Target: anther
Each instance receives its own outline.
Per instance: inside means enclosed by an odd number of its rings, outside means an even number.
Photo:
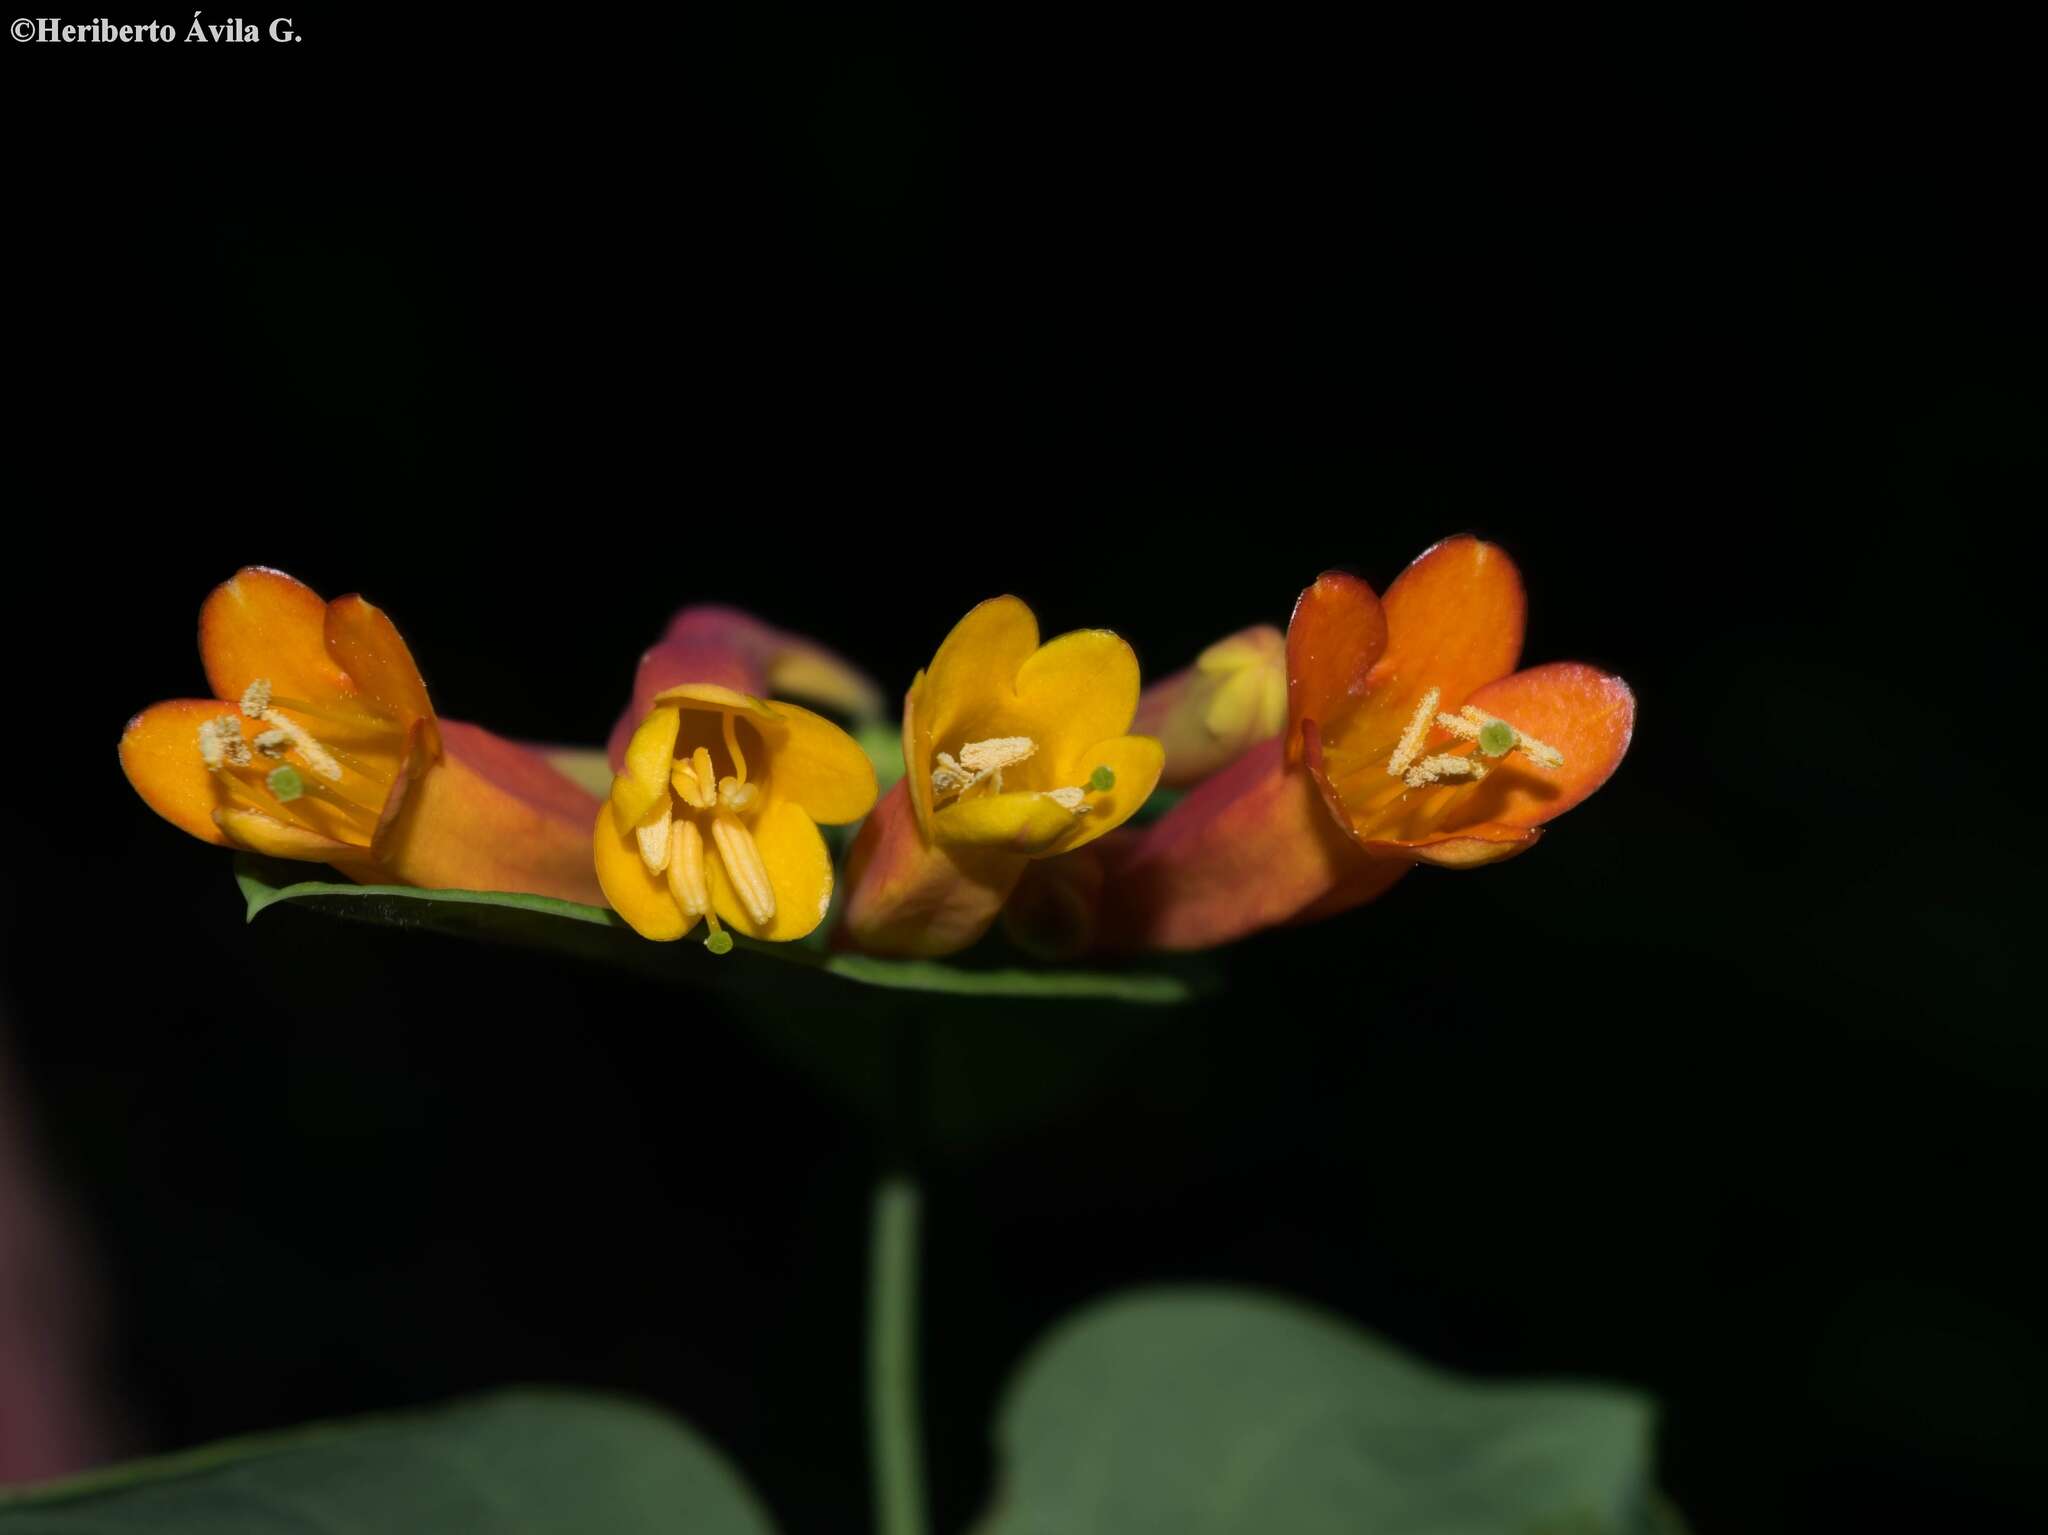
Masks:
[[[1079,787],[1065,787],[1041,792],[1072,814],[1086,814],[1092,807],[1085,803],[1086,789]]]
[[[760,793],[758,786],[741,781],[731,775],[719,780],[718,800],[721,807],[739,813],[752,809],[759,801]]]
[[[341,766],[310,733],[275,707],[270,707],[259,717],[286,735],[292,747],[299,751],[314,772],[329,780],[338,782],[342,776]]]
[[[1031,738],[1018,736],[994,738],[964,744],[957,760],[943,751],[936,753],[937,766],[933,772],[934,793],[941,796],[956,792],[963,793],[986,779],[992,780],[994,793],[1002,793],[1002,771],[1035,756],[1036,744]]]
[[[242,733],[239,722],[233,715],[222,715],[203,722],[198,729],[198,749],[208,769],[215,772],[225,764],[237,766],[249,765],[251,758],[249,747]]]
[[[643,863],[650,874],[661,874],[670,862],[672,844],[671,819],[667,805],[663,803],[657,806],[658,815],[651,815],[634,829]]]
[[[259,733],[253,740],[252,744],[256,751],[269,758],[282,757],[292,744],[288,733],[280,729],[273,728]]]
[[[259,678],[250,682],[241,696],[239,706],[242,714],[253,720],[262,720],[272,705],[273,688],[269,679]]]
[[[1441,696],[1440,689],[1433,687],[1425,692],[1387,763],[1389,776],[1404,777],[1420,753],[1433,715]]]
[[[762,856],[750,832],[734,816],[722,814],[714,819],[712,829],[714,843],[728,878],[751,920],[758,926],[768,926],[776,914],[775,896]]]
[[[1404,775],[1404,782],[1411,788],[1422,787],[1446,777],[1470,777],[1476,782],[1483,779],[1491,769],[1486,764],[1469,757],[1452,754],[1437,754],[1415,763]]]
[[[671,894],[686,917],[692,919],[705,915],[710,909],[710,903],[702,834],[693,819],[676,817],[670,827],[671,847],[666,866],[667,883]]]

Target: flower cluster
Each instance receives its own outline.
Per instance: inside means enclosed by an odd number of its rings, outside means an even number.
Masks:
[[[564,758],[437,715],[410,652],[387,616],[357,596],[326,602],[285,574],[252,566],[213,591],[202,608],[199,643],[212,698],[158,703],[130,721],[119,750],[129,781],[159,815],[207,842],[333,866],[357,881],[524,892],[608,905],[641,936],[672,941],[704,927],[708,947],[805,938],[832,914],[836,881],[846,887],[835,942],[876,954],[938,956],[973,945],[1000,919],[1019,944],[1042,955],[1213,947],[1270,926],[1328,917],[1376,897],[1418,863],[1465,869],[1517,855],[1610,776],[1629,747],[1635,702],[1621,679],[1576,662],[1519,670],[1525,596],[1513,563],[1495,546],[1462,536],[1434,545],[1379,596],[1354,576],[1327,572],[1299,596],[1286,632],[1262,625],[1218,640],[1186,670],[1142,690],[1136,655],[1114,632],[1084,629],[1043,641],[1029,607],[1005,595],[972,608],[910,683],[900,718],[903,777],[882,794],[872,759],[847,729],[793,697],[874,728],[886,695],[825,646],[725,607],[688,607],[643,658],[608,751],[609,792]],[[838,881],[823,826],[861,822]],[[1139,818],[1159,785],[1185,792],[1162,816]]]

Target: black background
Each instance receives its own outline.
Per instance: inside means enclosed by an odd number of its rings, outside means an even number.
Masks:
[[[1109,29],[1089,11],[970,20],[751,9],[713,36],[611,13],[427,22],[359,8],[298,19],[299,45],[7,48],[17,487],[10,495],[4,1008],[40,1139],[104,1269],[105,1372],[139,1449],[542,1378],[645,1392],[717,1438],[792,1530],[850,1528],[865,1505],[858,1327],[871,1135],[830,1084],[727,1005],[553,960],[278,914],[245,931],[224,858],[157,822],[118,777],[112,745],[129,712],[199,688],[193,617],[208,586],[256,560],[384,604],[408,635],[444,712],[529,738],[598,740],[623,702],[637,652],[684,601],[727,599],[829,640],[897,689],[973,600],[1011,589],[1056,630],[1111,624],[1162,674],[1335,564],[1382,585],[1435,537],[1468,528],[1506,544],[1531,588],[1528,658],[1600,661],[1636,686],[1641,723],[1620,774],[1525,860],[1467,876],[1421,871],[1371,909],[1230,950],[1223,1001],[1145,1017],[953,1007],[937,1022],[955,1093],[931,1151],[926,1378],[940,1528],[960,1528],[986,1496],[990,1404],[1027,1342],[1071,1306],[1132,1282],[1225,1278],[1305,1295],[1458,1368],[1626,1380],[1663,1401],[1663,1479],[1702,1533],[2039,1516],[2041,1032],[2029,967],[2041,818],[2031,693],[2039,582],[2026,541],[2044,503],[2039,120],[2008,38],[1617,30],[1312,31],[1254,18]]]

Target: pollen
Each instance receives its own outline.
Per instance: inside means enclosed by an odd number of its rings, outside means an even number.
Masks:
[[[1441,696],[1440,689],[1433,687],[1425,692],[1394,750],[1388,762],[1387,770],[1390,776],[1404,777],[1419,756],[1431,722]]]
[[[1490,771],[1488,765],[1471,757],[1452,754],[1435,754],[1413,764],[1404,775],[1404,782],[1411,788],[1420,788],[1448,777],[1469,777],[1475,782],[1483,779]]]
[[[1085,803],[1086,789],[1079,787],[1065,787],[1044,791],[1044,795],[1074,815],[1088,812],[1092,807]]]
[[[710,902],[702,834],[693,819],[680,817],[674,820],[671,827],[671,850],[666,865],[667,881],[671,894],[686,917],[692,919],[703,916],[710,909]]]
[[[343,777],[340,765],[314,737],[300,725],[275,707],[267,708],[259,717],[285,734],[292,748],[297,750],[314,772],[328,780],[337,782]],[[249,702],[249,695],[245,692],[244,702]],[[252,683],[251,693],[257,686]]]
[[[262,720],[271,707],[273,692],[272,683],[267,678],[258,678],[249,683],[241,697],[239,706],[242,714],[253,720]]]
[[[1023,762],[1035,755],[1038,746],[1029,736],[991,738],[963,745],[957,759],[943,751],[937,752],[932,776],[935,795],[942,797],[955,793],[963,793],[988,779],[995,793],[1003,792],[1002,771]]]
[[[222,715],[203,722],[198,729],[198,749],[208,769],[215,772],[225,765],[245,766],[251,762],[251,755],[236,716]]]
[[[772,922],[776,913],[775,895],[760,850],[747,828],[732,815],[720,814],[712,822],[712,838],[725,873],[752,921],[758,926],[765,926]]]
[[[252,743],[256,751],[269,758],[282,757],[292,744],[290,735],[282,729],[272,728],[259,733],[254,739]]]

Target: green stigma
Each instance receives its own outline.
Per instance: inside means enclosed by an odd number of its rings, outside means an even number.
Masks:
[[[290,802],[300,797],[305,792],[305,785],[298,771],[290,765],[281,765],[271,771],[264,780],[269,791],[279,802]]]
[[[1479,750],[1491,757],[1501,757],[1510,751],[1515,743],[1515,731],[1504,721],[1494,720],[1481,727],[1478,738]]]
[[[722,955],[730,952],[734,946],[732,936],[722,928],[709,934],[704,941],[704,947],[714,955]]]
[[[1097,765],[1088,781],[1088,787],[1095,792],[1107,792],[1115,786],[1115,775],[1111,769],[1105,765]]]

